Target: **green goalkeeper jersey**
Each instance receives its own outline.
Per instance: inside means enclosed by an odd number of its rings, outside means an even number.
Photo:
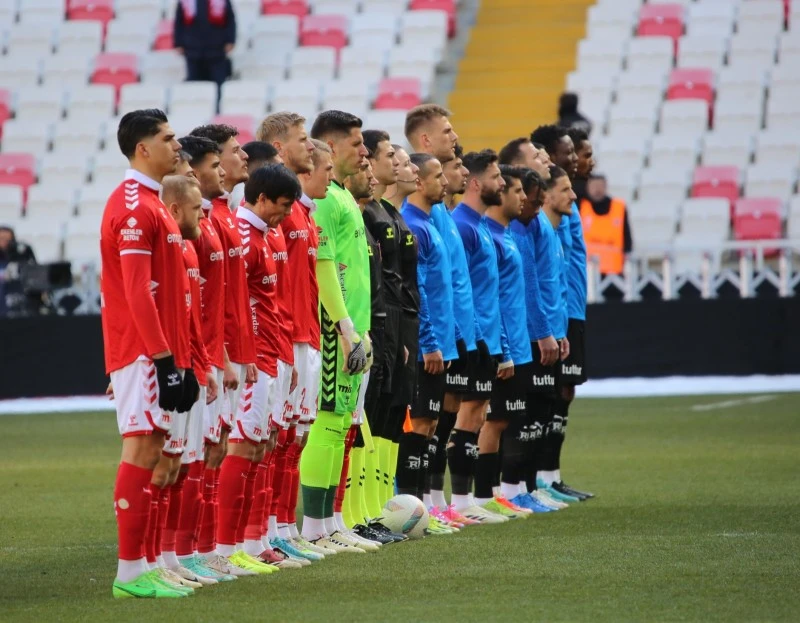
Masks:
[[[369,254],[363,218],[358,206],[350,192],[337,182],[333,180],[328,188],[326,198],[314,200],[317,208],[313,216],[319,235],[318,260],[334,260],[346,309],[356,331],[361,335],[370,329],[371,303]]]

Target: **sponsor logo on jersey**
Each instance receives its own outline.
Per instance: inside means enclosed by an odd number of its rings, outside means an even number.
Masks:
[[[412,470],[419,470],[421,466],[422,462],[420,457],[416,456],[409,456],[406,461],[406,468]]]
[[[243,248],[240,244],[240,246],[232,247],[228,249],[228,256],[231,257],[242,256],[243,254]]]
[[[441,408],[441,401],[439,401],[429,400],[429,404],[428,407],[429,411],[435,413],[439,413]]]
[[[183,239],[181,235],[179,234],[175,234],[171,233],[167,235],[167,242],[170,244],[183,244]]]
[[[555,378],[551,375],[546,374],[541,376],[533,376],[532,380],[534,386],[555,386]]]
[[[187,275],[190,279],[199,280],[200,278],[200,272],[199,268],[189,267],[191,268],[187,268]]]
[[[295,239],[308,240],[309,236],[309,232],[306,230],[291,230],[288,234],[289,239]]]
[[[488,381],[484,382],[476,381],[476,391],[481,392],[492,392],[492,382]]]
[[[572,364],[568,366],[562,366],[562,374],[571,375],[582,375],[582,367],[575,364]]]
[[[274,274],[266,275],[262,278],[262,285],[273,285],[277,284],[277,275],[273,273]]]
[[[469,381],[468,377],[458,374],[448,374],[446,379],[449,384],[463,386],[467,386]]]
[[[525,410],[526,406],[525,401],[519,399],[513,402],[508,400],[505,401],[505,407],[507,412],[513,412]]]
[[[225,255],[223,251],[210,252],[209,259],[211,262],[224,260]]]
[[[337,385],[338,391],[339,391],[343,393],[348,394],[352,393],[352,388],[348,385],[339,384]]]
[[[277,252],[273,252],[273,260],[277,262],[277,261],[281,261],[284,262],[288,261],[288,255],[286,251],[275,251]]]

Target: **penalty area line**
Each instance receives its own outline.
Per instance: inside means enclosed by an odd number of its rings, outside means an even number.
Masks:
[[[691,411],[708,411],[731,408],[751,404],[756,404],[768,402],[776,399],[776,395],[761,395],[746,398],[729,400],[703,404],[696,404],[691,406]]]

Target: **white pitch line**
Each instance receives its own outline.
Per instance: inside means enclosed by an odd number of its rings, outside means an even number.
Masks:
[[[767,402],[774,400],[777,397],[774,395],[763,395],[746,398],[730,400],[711,403],[693,405],[691,408],[692,411],[707,411],[730,408],[748,404],[755,404]]]

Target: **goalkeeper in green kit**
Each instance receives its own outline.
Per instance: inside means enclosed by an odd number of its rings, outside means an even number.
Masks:
[[[315,201],[317,208],[313,215],[319,235],[317,263],[321,325],[321,376],[317,419],[311,427],[300,465],[300,477],[304,509],[302,536],[316,545],[340,551],[363,552],[349,536],[338,532],[333,517],[334,496],[340,477],[345,449],[345,440],[356,405],[363,373],[371,365],[372,351],[369,337],[371,305],[368,246],[363,220],[357,203],[343,184],[346,178],[359,172],[368,154],[361,132],[362,121],[354,115],[330,109],[320,114],[312,127],[311,136],[328,144],[332,151],[333,177],[325,198]]]

